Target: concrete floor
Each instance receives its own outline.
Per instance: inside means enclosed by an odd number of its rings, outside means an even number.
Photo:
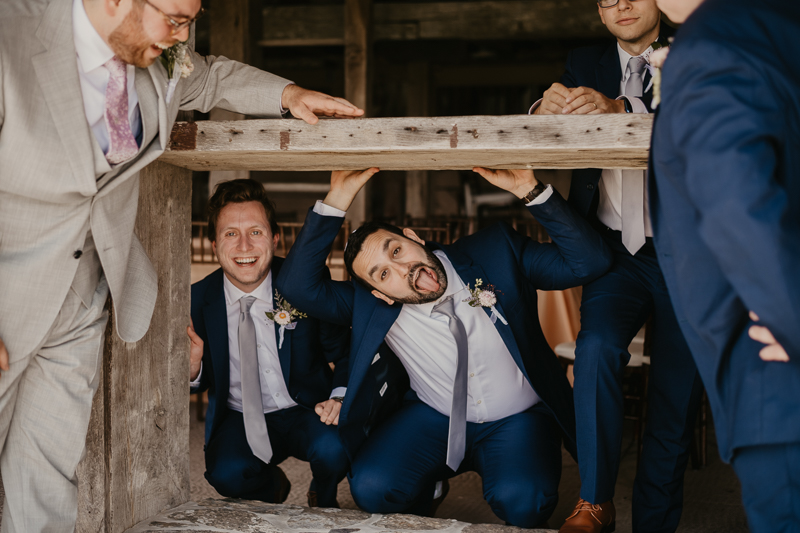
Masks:
[[[748,529],[741,501],[739,483],[731,467],[721,462],[717,450],[713,427],[708,433],[708,465],[699,470],[687,469],[685,481],[685,504],[679,533],[747,533]],[[434,515],[439,518],[451,518],[472,523],[502,524],[482,497],[480,476],[471,471],[450,480],[450,492]],[[617,510],[617,533],[631,533],[631,497],[636,465],[636,455],[631,425],[623,443],[624,449],[616,490],[615,503]],[[211,497],[220,497],[204,478],[203,435],[203,423],[196,421],[194,402],[192,408],[190,445],[191,461],[191,496],[194,501]],[[559,505],[549,521],[550,527],[557,529],[571,512],[578,499],[580,484],[577,465],[567,453],[563,451]],[[306,493],[312,476],[307,463],[291,458],[280,465],[292,483],[292,489],[286,503],[306,505]],[[356,509],[346,479],[339,485],[338,500],[342,508]]]

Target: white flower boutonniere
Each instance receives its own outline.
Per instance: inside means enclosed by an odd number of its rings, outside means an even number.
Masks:
[[[651,80],[645,92],[653,87],[653,94],[651,106],[655,110],[660,103],[661,97],[661,70],[668,55],[669,51],[669,46],[664,46],[656,42],[651,45],[653,49],[648,58],[648,63],[647,67],[651,75]]]
[[[471,289],[467,284],[467,288],[471,296],[463,301],[474,307],[486,307],[491,309],[491,319],[494,324],[499,319],[505,325],[509,325],[502,315],[497,310],[495,306],[497,302],[496,292],[498,292],[493,285],[486,285],[484,289],[482,279],[478,278],[475,283],[475,289]]]
[[[179,79],[188,77],[193,72],[194,68],[188,46],[185,42],[179,42],[171,47],[165,49],[159,58],[166,69],[170,79],[167,90],[166,101],[168,104],[172,98]]]
[[[307,318],[306,314],[299,311],[286,301],[276,290],[275,293],[275,308],[270,312],[265,313],[268,319],[279,325],[279,350],[283,345],[285,329],[292,330],[296,328],[296,321],[303,318]]]

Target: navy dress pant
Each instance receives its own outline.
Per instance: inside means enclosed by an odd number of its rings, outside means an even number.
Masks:
[[[781,444],[745,447],[736,450],[732,462],[735,471],[741,482],[743,503],[746,512],[751,533],[800,533],[800,443]]]
[[[475,471],[482,476],[484,497],[498,517],[516,526],[528,528],[537,526],[549,518],[556,506],[561,472],[561,432],[555,418],[543,404],[538,404],[523,412],[493,422],[467,423],[466,455],[457,473],[445,465],[449,419],[418,399],[411,391],[397,412],[373,431],[355,457],[349,480],[352,495],[358,506],[370,513],[410,513],[424,515],[429,513],[436,482],[467,471]]]
[[[683,479],[689,456],[695,418],[702,394],[702,384],[691,353],[678,325],[651,239],[633,257],[622,244],[620,231],[605,230],[604,235],[614,254],[614,264],[608,273],[584,287],[581,308],[581,328],[577,341],[574,369],[574,390],[577,430],[578,457],[581,482],[581,498],[597,505],[613,498],[620,460],[624,414],[622,384],[623,372],[630,358],[628,346],[649,316],[653,314],[651,362],[646,424],[639,467],[634,484],[632,518],[634,532],[674,532],[677,528],[683,506]]]
[[[268,465],[253,455],[246,438],[242,413],[226,408],[225,417],[206,446],[206,479],[222,496],[278,503],[275,496],[280,493],[280,475],[277,465],[290,456],[310,463],[313,477],[310,490],[317,492],[318,504],[322,507],[338,507],[336,499],[338,484],[348,472],[349,461],[339,438],[337,426],[326,426],[314,412],[300,406],[296,406],[264,415],[274,456]]]

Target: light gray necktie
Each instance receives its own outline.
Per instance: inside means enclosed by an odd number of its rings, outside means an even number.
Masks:
[[[454,313],[454,306],[453,295],[450,295],[434,307],[432,313],[439,313],[449,318],[449,328],[454,337],[457,348],[457,363],[453,389],[453,397],[450,415],[446,465],[456,472],[465,455],[466,439],[466,424],[468,385],[467,371],[468,365],[468,342],[466,330],[463,324]]]
[[[250,310],[256,298],[252,296],[245,296],[240,299],[240,312],[238,330],[238,341],[240,360],[243,412],[243,417],[247,441],[254,455],[266,463],[270,462],[273,453],[269,439],[264,414],[257,353],[255,324],[250,314]]]
[[[622,243],[631,254],[635,254],[645,243],[644,198],[644,172],[639,170],[622,170],[622,202],[621,206],[622,226]],[[630,76],[625,85],[624,95],[639,97],[643,96],[643,78],[646,61],[642,56],[629,58],[628,65]]]

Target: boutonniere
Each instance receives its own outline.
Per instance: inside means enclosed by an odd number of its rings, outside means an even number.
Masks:
[[[475,288],[471,288],[467,284],[467,289],[470,293],[470,297],[462,300],[473,307],[486,307],[491,309],[491,319],[494,324],[499,319],[505,325],[509,325],[502,315],[497,310],[495,306],[497,302],[496,293],[500,293],[490,284],[484,287],[482,279],[478,278],[475,282]]]
[[[661,97],[661,70],[668,55],[669,51],[669,46],[664,46],[655,41],[652,45],[653,51],[649,54],[647,67],[651,75],[651,79],[645,92],[653,87],[653,94],[651,106],[655,110],[660,103]],[[670,42],[673,40],[670,37]]]
[[[275,294],[275,303],[273,311],[265,313],[268,319],[279,325],[279,349],[281,348],[284,340],[284,334],[285,330],[292,330],[296,328],[296,321],[303,318],[307,318],[306,314],[299,311],[286,301],[276,289]]]
[[[171,100],[179,79],[188,77],[193,72],[194,68],[188,46],[185,42],[179,42],[171,47],[163,49],[160,59],[166,70],[170,79],[167,90],[166,101],[168,104]]]

